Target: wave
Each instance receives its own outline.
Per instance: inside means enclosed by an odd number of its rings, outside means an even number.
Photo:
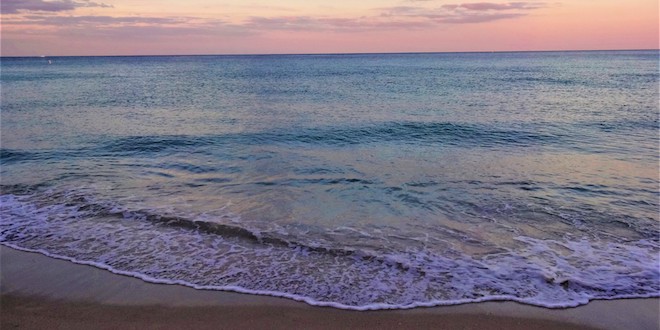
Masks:
[[[76,149],[42,150],[29,151],[0,148],[0,158],[3,163],[49,159],[60,159],[82,157],[129,156],[182,151],[189,151],[196,148],[195,152],[205,152],[199,147],[218,146],[216,147],[238,148],[242,146],[278,144],[290,145],[343,146],[377,143],[403,143],[458,146],[503,147],[510,146],[523,147],[549,143],[557,143],[561,141],[560,136],[529,130],[502,129],[488,126],[434,122],[386,122],[380,124],[350,127],[343,126],[333,127],[288,129],[269,132],[255,132],[197,136],[191,135],[170,135],[121,137],[98,142],[93,146]]]
[[[646,120],[625,120],[590,122],[583,122],[566,126],[549,123],[542,123],[507,129],[491,125],[450,123],[446,122],[387,122],[376,124],[357,126],[303,127],[292,129],[281,129],[268,132],[249,132],[212,135],[153,135],[118,137],[95,142],[91,145],[76,149],[20,150],[5,148],[0,148],[0,163],[5,164],[27,161],[36,161],[81,158],[142,156],[156,154],[168,154],[181,152],[202,154],[218,152],[220,148],[226,149],[228,157],[232,150],[248,146],[282,145],[287,146],[343,147],[379,143],[389,143],[437,146],[495,148],[521,148],[545,146],[591,153],[614,152],[628,154],[630,150],[603,143],[598,136],[604,132],[627,132],[642,129],[656,129],[658,124],[657,117]],[[576,143],[576,141],[587,141],[590,143]]]
[[[380,124],[357,127],[301,128],[270,132],[226,134],[213,136],[142,136],[117,139],[99,147],[103,150],[115,152],[149,152],[200,146],[230,144],[248,145],[287,144],[302,144],[340,146],[388,142],[401,142],[443,144],[475,144],[483,146],[506,145],[523,146],[545,141],[557,141],[557,136],[530,131],[508,130],[470,125],[448,123],[390,122]]]
[[[230,224],[186,218],[181,216],[165,215],[151,212],[147,210],[129,210],[113,205],[106,205],[90,201],[88,197],[75,194],[56,194],[49,195],[49,200],[68,207],[70,212],[77,213],[84,212],[85,217],[93,217],[106,218],[111,217],[150,222],[160,226],[166,226],[176,228],[183,228],[206,234],[216,235],[226,238],[235,238],[249,241],[256,244],[292,249],[301,251],[325,254],[334,257],[353,257],[383,263],[404,270],[410,270],[412,266],[360,250],[328,246],[315,246],[278,236],[274,233],[266,233],[262,231]],[[32,187],[26,188],[18,187],[10,190],[14,192],[19,191],[29,193],[37,188]]]
[[[430,307],[447,306],[494,301],[509,301],[549,308],[569,308],[584,305],[594,300],[606,300],[644,298],[658,298],[660,294],[653,293],[643,294],[627,294],[609,297],[596,297],[575,303],[565,304],[555,304],[531,303],[527,300],[511,296],[492,296],[475,299],[435,300],[398,305],[379,303],[360,306],[355,306],[334,302],[321,301],[305,296],[276,291],[260,290],[252,290],[234,286],[204,286],[184,281],[166,280],[149,276],[141,273],[124,271],[102,263],[91,261],[87,261],[50,253],[44,250],[24,248],[16,245],[0,241],[0,244],[16,250],[41,254],[56,259],[64,260],[78,264],[91,266],[109,271],[115,274],[137,278],[149,283],[186,286],[198,290],[207,290],[231,292],[285,298],[306,303],[313,306],[324,307],[329,307],[346,310],[362,311],[385,310],[402,310],[423,307]]]
[[[130,210],[115,203],[102,203],[85,194],[51,194],[36,193],[32,195],[0,195],[0,244],[93,266],[156,283],[180,284],[196,288],[278,296],[303,301],[313,305],[359,310],[406,308],[455,304],[494,300],[507,300],[552,308],[570,307],[584,304],[593,299],[606,299],[660,296],[657,262],[658,243],[649,239],[617,243],[585,238],[567,241],[542,239],[520,236],[513,238],[520,246],[514,250],[506,249],[478,258],[453,250],[438,251],[424,250],[398,251],[357,249],[352,238],[342,241],[343,246],[333,246],[326,243],[309,244],[315,234],[311,231],[305,238],[256,230],[239,221],[234,224],[215,223],[200,218],[168,215],[148,210]]]

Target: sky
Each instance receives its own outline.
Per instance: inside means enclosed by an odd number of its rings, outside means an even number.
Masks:
[[[247,0],[1,0],[0,55],[5,56],[230,54],[328,53],[415,52],[643,49],[659,49],[659,5],[657,0],[523,0],[517,1],[481,0],[283,0],[277,1]]]

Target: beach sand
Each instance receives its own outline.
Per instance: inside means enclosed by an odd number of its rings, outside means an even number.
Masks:
[[[289,329],[293,328],[316,329],[372,328],[377,329],[559,329],[660,329],[660,299],[628,299],[605,301],[595,301],[577,308],[551,310],[509,302],[492,302],[407,310],[357,312],[311,306],[300,302],[280,298],[214,291],[204,291],[176,285],[166,285],[147,283],[135,278],[113,274],[104,270],[0,246],[0,328],[5,329],[198,329]]]

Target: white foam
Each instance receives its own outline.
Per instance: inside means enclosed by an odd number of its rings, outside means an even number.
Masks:
[[[91,266],[106,270],[116,274],[138,278],[146,282],[158,284],[180,285],[200,290],[209,290],[233,292],[286,298],[306,303],[313,306],[326,307],[331,307],[340,309],[360,311],[404,309],[409,309],[421,307],[430,307],[445,306],[494,301],[511,301],[549,308],[570,308],[586,304],[592,300],[608,300],[642,298],[654,298],[659,297],[660,293],[622,295],[607,297],[588,298],[570,303],[548,303],[523,299],[514,296],[498,295],[473,299],[435,300],[405,304],[393,304],[377,303],[358,306],[348,305],[336,302],[319,301],[309,297],[281,292],[265,290],[252,290],[234,286],[210,286],[198,285],[184,281],[159,279],[141,273],[124,271],[116,269],[103,263],[79,260],[74,258],[53,254],[43,250],[31,249],[0,241],[0,244],[17,250],[42,254],[49,257],[69,261],[78,264]]]
[[[0,200],[0,244],[20,250],[40,253],[52,257],[104,269],[116,274],[135,277],[151,283],[183,285],[197,289],[228,291],[288,298],[313,305],[355,310],[401,309],[493,301],[512,301],[551,308],[575,307],[596,299],[641,298],[659,297],[656,243],[647,241],[625,244],[584,240],[572,241],[544,240],[520,236],[516,238],[524,246],[517,251],[497,254],[478,260],[465,255],[445,257],[426,250],[376,255],[358,250],[350,258],[307,249],[303,246],[282,247],[198,232],[176,227],[155,227],[150,222],[140,220],[136,213],[114,205],[112,211],[125,216],[98,222],[94,219],[95,214],[64,203],[54,204],[41,204],[31,201],[32,196],[1,195]],[[608,260],[617,263],[606,267],[600,265]],[[562,246],[563,253],[552,246]],[[644,280],[651,284],[645,287]]]

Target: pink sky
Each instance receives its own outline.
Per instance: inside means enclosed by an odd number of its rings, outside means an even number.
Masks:
[[[202,54],[408,52],[626,49],[659,49],[658,0],[572,0],[548,1],[386,0],[338,1],[297,0],[265,1],[216,0],[2,0],[1,56]]]

